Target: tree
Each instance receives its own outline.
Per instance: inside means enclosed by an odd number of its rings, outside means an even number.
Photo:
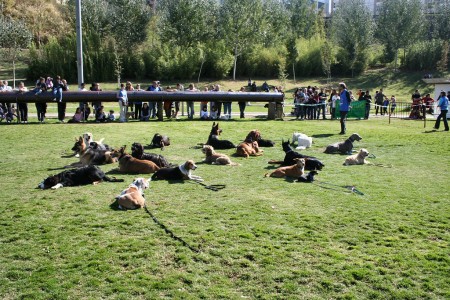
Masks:
[[[297,40],[295,36],[292,36],[287,39],[286,47],[288,52],[288,58],[287,56],[288,62],[290,62],[292,65],[293,76],[294,84],[296,80],[295,73],[295,65],[299,54],[297,46]]]
[[[386,48],[386,52],[389,56],[394,55],[394,69],[397,69],[398,54],[398,50],[403,47],[405,49],[410,45],[419,39],[423,32],[422,30],[424,22],[420,0],[391,0],[387,1],[384,1],[379,11],[376,34],[378,38]]]
[[[165,8],[159,12],[161,15],[159,30],[160,39],[164,42],[170,42],[182,47],[193,47],[199,43],[203,43],[211,38],[216,36],[217,28],[217,14],[218,10],[217,1],[207,0],[166,0],[160,5]]]
[[[261,20],[262,20],[261,2],[257,0],[248,0],[244,1],[238,0],[224,0],[221,8],[219,17],[220,35],[223,36],[229,48],[231,48],[234,57],[233,80],[236,80],[236,73],[237,59],[243,52],[251,47],[258,39],[260,31]]]
[[[343,49],[345,60],[343,63],[345,63],[351,71],[352,78],[353,77],[356,65],[358,62],[363,67],[366,63],[365,53],[371,43],[373,34],[373,24],[372,17],[367,9],[363,0],[341,0],[336,10],[332,20],[332,31],[333,37],[338,45]]]
[[[310,0],[282,0],[283,3],[286,9],[290,14],[290,26],[291,32],[296,38],[302,37],[307,39],[311,37],[315,34],[314,29],[314,25],[316,13],[312,4]]]
[[[0,20],[0,48],[2,49],[7,60],[12,63],[13,67],[13,84],[15,88],[15,63],[19,55],[21,50],[29,47],[32,37],[32,35],[25,23],[19,20],[14,20],[9,18],[5,18],[1,17]]]

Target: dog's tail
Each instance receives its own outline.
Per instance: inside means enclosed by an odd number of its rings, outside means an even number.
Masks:
[[[270,164],[283,164],[284,162],[285,161],[271,160],[267,163]]]
[[[231,166],[241,166],[241,164],[233,162],[232,162],[228,165]]]
[[[124,182],[124,179],[118,179],[114,177],[110,177],[106,176],[104,177],[104,181],[111,182]]]

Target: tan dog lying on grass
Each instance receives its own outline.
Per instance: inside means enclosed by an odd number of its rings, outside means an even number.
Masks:
[[[358,153],[347,157],[343,165],[347,166],[350,165],[357,165],[370,164],[369,162],[364,159],[369,155],[369,153],[366,149],[362,148],[363,149],[360,149]]]
[[[258,144],[258,142],[254,141],[252,142],[243,142],[238,145],[236,149],[236,153],[238,156],[242,156],[246,158],[250,156],[257,156],[264,155],[261,153],[265,150],[260,150]]]
[[[141,208],[145,206],[144,190],[149,187],[149,180],[144,178],[136,178],[133,182],[129,187],[122,191],[121,194],[116,197],[117,203],[119,209],[136,209]]]
[[[297,178],[301,177],[304,173],[305,161],[305,159],[301,158],[295,158],[296,164],[294,165],[277,168],[276,170],[270,173],[271,174],[267,173],[266,172],[265,177],[274,177],[278,178],[289,177]]]
[[[232,163],[230,158],[227,155],[215,152],[214,148],[212,146],[208,145],[204,145],[202,149],[202,151],[206,156],[207,157],[203,160],[205,163],[219,165],[239,165],[235,163]]]

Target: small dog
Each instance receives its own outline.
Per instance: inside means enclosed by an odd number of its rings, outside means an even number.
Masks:
[[[227,155],[215,152],[213,147],[209,145],[204,145],[202,149],[202,151],[206,156],[207,157],[203,160],[205,163],[219,165],[237,165],[239,164],[233,163],[232,163],[230,158]]]
[[[262,139],[261,134],[259,130],[255,129],[255,130],[250,131],[245,140],[243,141],[246,142],[250,142],[257,141],[258,143],[258,147],[273,147],[275,144],[275,142],[266,139]]]
[[[229,149],[236,148],[236,144],[235,146],[231,141],[225,140],[221,140],[217,137],[222,133],[222,129],[219,128],[219,123],[217,123],[213,122],[212,128],[207,141],[206,144],[211,146],[215,149]]]
[[[343,165],[347,166],[350,165],[358,165],[369,164],[369,162],[364,159],[369,155],[369,153],[366,149],[362,148],[363,149],[360,149],[358,153],[347,157]]]
[[[303,175],[299,177],[297,181],[300,182],[305,182],[310,183],[314,181],[314,176],[318,174],[318,172],[314,170],[312,171],[310,171],[307,175],[303,174]]]
[[[266,172],[265,177],[274,177],[278,178],[289,177],[299,178],[300,177],[304,174],[305,166],[305,159],[301,158],[297,158],[293,160],[297,163],[291,166],[280,167],[278,168],[274,171],[270,173],[271,174],[267,173]]]
[[[151,178],[153,180],[189,180],[204,181],[200,176],[192,175],[192,171],[198,168],[192,160],[189,160],[182,164],[177,167],[162,168],[157,171]]]
[[[128,187],[122,191],[120,195],[116,196],[117,203],[119,209],[137,209],[141,208],[145,206],[144,190],[149,187],[149,180],[144,178],[137,178]]]
[[[161,168],[166,167],[170,167],[171,165],[164,156],[158,154],[150,153],[145,153],[144,150],[144,146],[139,143],[133,143],[131,148],[132,150],[132,154],[131,154],[133,157],[138,159],[151,161]]]
[[[348,139],[343,142],[340,142],[332,144],[327,146],[324,152],[330,154],[338,152],[338,153],[345,154],[351,154],[353,149],[353,142],[355,141],[359,141],[363,138],[359,135],[360,134],[354,133]]]
[[[312,137],[310,137],[305,134],[297,132],[294,132],[293,134],[292,141],[293,145],[297,140],[297,145],[296,149],[298,149],[302,150],[308,148],[310,148],[312,145]]]
[[[119,172],[123,173],[140,174],[145,174],[154,173],[160,169],[156,164],[151,161],[145,160],[141,160],[133,157],[125,152],[126,146],[123,146],[118,150],[113,153],[113,155],[118,157],[119,165]]]
[[[156,133],[153,137],[151,142],[149,146],[153,148],[159,148],[164,151],[164,147],[170,145],[170,139],[169,137],[164,135],[160,135],[159,133]]]
[[[102,181],[113,182],[123,182],[123,179],[117,179],[106,176],[104,172],[96,166],[91,165],[83,167],[64,171],[58,174],[50,176],[38,185],[39,188],[44,189],[57,189],[66,186],[75,186],[91,184],[97,184]]]
[[[260,149],[257,141],[252,141],[254,142],[243,142],[238,145],[236,149],[236,153],[238,156],[242,156],[246,158],[250,156],[259,156],[263,155],[264,150]]]

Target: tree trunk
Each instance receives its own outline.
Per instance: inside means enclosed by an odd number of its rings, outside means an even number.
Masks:
[[[237,63],[238,53],[237,46],[235,46],[234,53],[234,60],[233,75],[233,80],[236,80],[236,73]]]
[[[294,85],[296,83],[295,70],[295,63],[294,61],[292,65],[293,71],[293,75]]]
[[[203,65],[205,61],[205,57],[203,57],[201,64],[201,65],[198,77],[198,83],[199,83],[202,70]]]
[[[398,55],[398,49],[396,49],[395,56],[394,71],[397,71]]]
[[[16,74],[15,69],[15,60],[13,60],[12,64],[13,62],[13,89],[15,89]]]

